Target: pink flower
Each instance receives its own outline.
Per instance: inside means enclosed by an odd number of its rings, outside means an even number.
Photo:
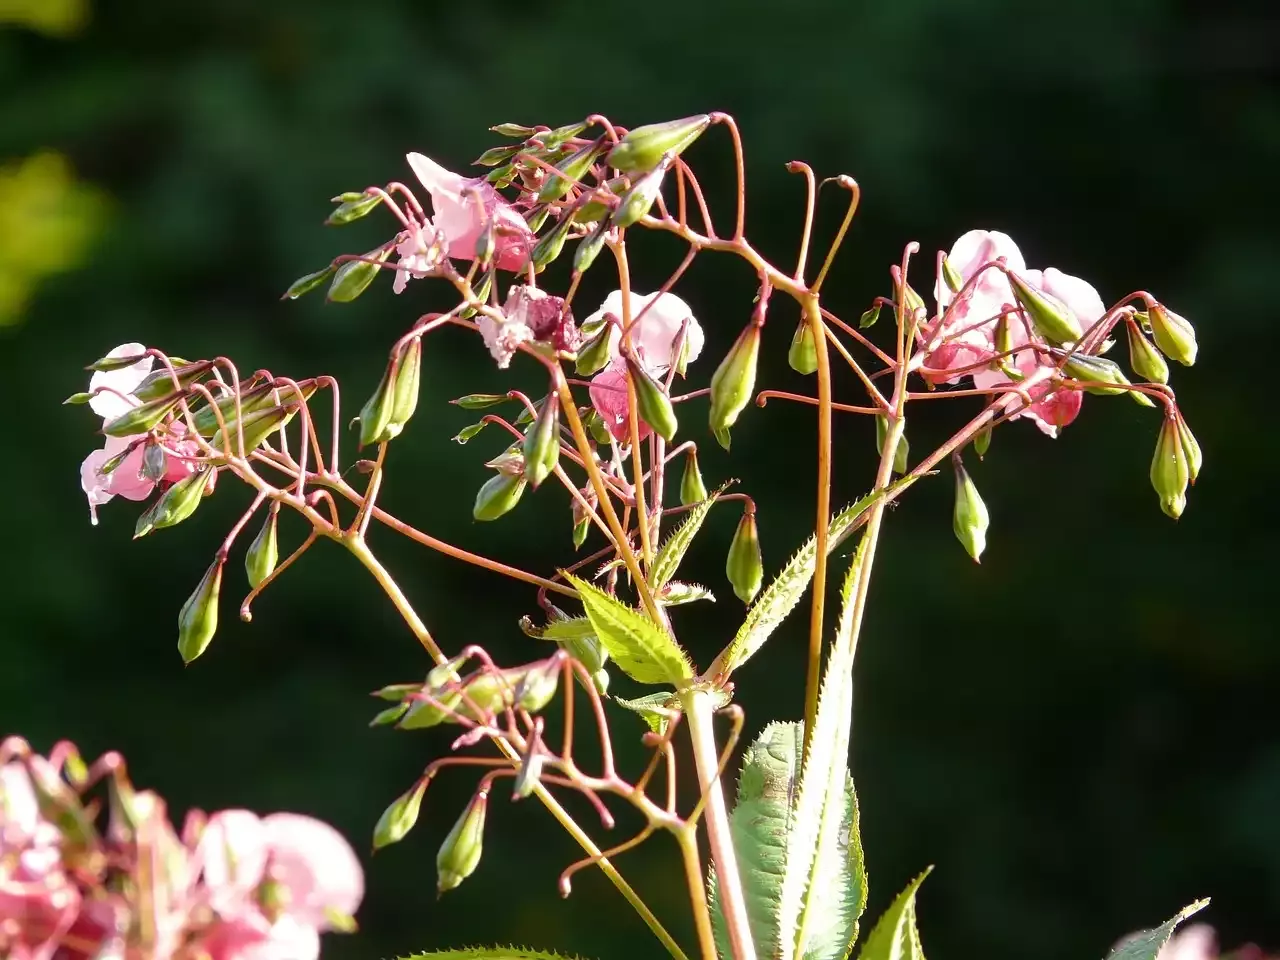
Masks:
[[[1186,927],[1175,934],[1159,952],[1157,960],[1215,960],[1219,955],[1216,936],[1213,928],[1205,924],[1195,924]]]
[[[409,153],[407,159],[415,174],[431,195],[435,228],[443,234],[448,244],[448,256],[471,261],[475,256],[476,245],[489,220],[494,224],[496,249],[495,264],[500,269],[516,272],[528,263],[534,236],[524,218],[483,178],[465,178],[446,169],[420,153]]]
[[[33,839],[40,821],[37,800],[28,774],[22,763],[10,762],[0,766],[0,860],[6,851],[26,846]]]
[[[573,349],[577,346],[578,336],[571,312],[565,309],[563,298],[553,296],[535,287],[527,285],[514,285],[510,289],[499,320],[486,314],[479,317],[477,325],[485,344],[500,369],[506,369],[522,344],[537,340],[548,343],[558,350]]]
[[[630,414],[624,361],[616,360],[592,379],[589,389],[590,400],[612,436],[621,443],[630,443]],[[639,439],[643,440],[653,431],[642,419],[639,423]]]
[[[354,851],[342,835],[328,824],[307,816],[290,813],[276,813],[263,818],[270,854],[267,876],[283,887],[287,894],[286,913],[319,930],[333,929],[330,914],[353,917],[363,897],[364,885],[362,868]]]
[[[246,810],[227,810],[212,815],[200,836],[196,851],[196,860],[202,870],[203,882],[208,892],[210,905],[220,914],[231,915],[244,908],[254,897],[265,872],[268,854],[265,828],[258,815]]]
[[[240,916],[231,920],[216,922],[200,941],[200,948],[213,960],[315,960],[320,954],[319,932],[314,928],[306,925],[289,915],[281,916],[273,925],[261,914]]]
[[[410,278],[421,279],[434,272],[446,255],[445,251],[446,239],[429,221],[421,224],[411,220],[409,228],[398,235],[396,249],[399,259],[392,291],[397,294],[403,292]]]

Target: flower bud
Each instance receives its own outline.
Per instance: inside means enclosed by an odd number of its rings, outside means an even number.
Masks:
[[[178,619],[179,634],[178,649],[184,664],[190,664],[205,651],[216,633],[218,618],[218,606],[223,564],[223,559],[217,558],[207,570],[195,590],[181,608]]]
[[[560,675],[560,664],[556,658],[531,666],[515,684],[515,702],[519,707],[532,713],[538,713],[549,704],[557,692]]]
[[[351,302],[365,291],[381,269],[380,265],[390,256],[393,248],[389,246],[365,253],[366,260],[350,260],[339,266],[335,272],[326,297],[329,302]],[[372,260],[377,262],[366,262]]]
[[[677,156],[699,137],[709,124],[711,119],[706,113],[677,120],[637,127],[624,136],[609,152],[607,162],[611,167],[626,172],[650,171],[658,166],[666,155]]]
[[[421,338],[417,337],[408,342],[404,347],[400,356],[400,365],[396,372],[392,412],[387,428],[393,437],[399,434],[415,412],[419,397],[421,368],[422,346]]]
[[[728,450],[727,432],[751,399],[754,389],[761,338],[762,319],[754,319],[742,332],[713,375],[710,386],[710,404],[709,425],[723,447]]]
[[[1016,296],[1035,330],[1047,341],[1058,346],[1068,342],[1078,341],[1084,333],[1078,319],[1071,309],[1059,300],[1035,288],[1012,271],[1005,271]]]
[[[123,414],[106,423],[102,430],[103,434],[110,437],[123,438],[148,432],[160,423],[181,401],[182,395],[175,393],[170,396],[147,402],[132,408]]]
[[[536,739],[530,746],[529,752],[522,758],[513,783],[513,800],[523,799],[529,796],[540,782],[541,774],[545,764],[546,754],[538,750],[538,743]]]
[[[894,454],[893,472],[901,474],[907,472],[909,452],[909,445],[904,430],[900,435]],[[885,443],[888,437],[889,427],[887,418],[883,415],[877,414],[875,418],[876,426],[876,444],[878,453],[883,456]]]
[[[167,368],[162,368],[151,373],[132,392],[132,396],[141,401],[150,401],[169,396],[177,390],[184,390],[214,367],[211,361],[183,365],[173,364],[174,370],[172,375]],[[175,374],[177,379],[177,387],[175,387]]]
[[[390,425],[395,403],[395,371],[393,365],[398,371],[398,360],[388,367],[380,381],[378,386],[362,408],[358,418],[360,426],[359,443],[360,448],[391,439]]]
[[[207,468],[186,477],[170,486],[159,499],[140,516],[135,527],[134,540],[144,536],[153,530],[174,526],[191,516],[199,505],[209,481],[215,472],[212,468]]]
[[[336,273],[336,267],[330,266],[319,271],[308,274],[294,281],[280,298],[283,300],[293,300],[317,288]]]
[[[366,216],[382,203],[382,196],[375,194],[360,194],[357,199],[346,199],[337,208],[333,210],[325,221],[325,225],[342,225],[353,222]]]
[[[63,401],[63,405],[82,405],[87,403],[93,398],[93,394],[89,392],[78,392],[72,394]]]
[[[610,179],[590,192],[587,200],[575,209],[571,216],[574,223],[583,224],[599,221],[607,221],[614,205],[606,200],[598,199],[604,195],[601,190],[616,197],[621,197],[629,188],[629,178],[620,176]]]
[[[726,575],[736,594],[745,604],[749,604],[759,592],[763,577],[763,562],[754,512],[745,510],[730,546],[726,561]]]
[[[480,521],[493,521],[504,515],[516,506],[527,484],[523,477],[500,472],[485,483],[477,493],[473,509],[473,517]]]
[[[622,199],[610,220],[611,225],[620,229],[628,227],[636,223],[648,213],[659,195],[668,164],[664,162],[650,172],[640,177],[632,188]]]
[[[268,513],[262,528],[250,545],[245,556],[245,567],[247,578],[251,587],[256,588],[274,572],[278,559],[277,524],[277,510],[271,509]]]
[[[517,144],[516,146],[503,146],[495,147],[485,150],[473,163],[474,165],[492,167],[498,166],[513,158],[522,148]]]
[[[523,447],[525,466],[524,474],[530,485],[535,489],[553,472],[557,464],[560,451],[559,402],[557,394],[552,391],[543,402],[535,421],[526,432]]]
[[[696,449],[691,447],[687,453],[680,488],[680,501],[683,506],[689,506],[707,499],[708,493],[701,475],[698,463]]]
[[[596,334],[584,343],[578,350],[575,365],[575,372],[581,376],[592,376],[604,368],[610,362],[610,354],[609,350],[612,325],[605,322]]]
[[[591,232],[580,241],[575,251],[573,262],[573,272],[580,274],[588,270],[604,246],[609,228],[608,220],[602,220]]]
[[[1103,358],[1076,353],[1071,353],[1063,364],[1063,371],[1073,378],[1090,384],[1083,387],[1084,391],[1096,395],[1108,396],[1126,393],[1129,382],[1118,365],[1112,361]]]
[[[907,283],[904,287],[903,296],[905,311],[905,318],[909,321],[913,319],[918,311],[926,309],[925,302],[918,292]]]
[[[953,294],[957,294],[964,287],[964,280],[962,276],[952,265],[949,259],[944,256],[942,264],[943,279],[947,287]]]
[[[1177,415],[1177,422],[1179,434],[1189,473],[1189,481],[1191,485],[1195,484],[1202,466],[1203,458],[1202,452],[1199,444],[1179,411]]]
[[[1164,418],[1151,465],[1150,474],[1152,485],[1159,497],[1162,511],[1175,520],[1179,518],[1186,505],[1186,489],[1191,477],[1191,464],[1193,453],[1184,447],[1176,415],[1170,414]]]
[[[639,416],[646,423],[660,436],[670,441],[676,434],[678,423],[673,406],[663,386],[659,383],[636,361],[628,357],[626,362],[631,379],[634,385]]]
[[[1167,384],[1169,372],[1167,363],[1156,348],[1142,333],[1137,323],[1126,324],[1130,351],[1130,364],[1135,373],[1152,383]]]
[[[602,143],[598,140],[579,149],[555,165],[557,173],[548,175],[537,195],[537,201],[541,203],[553,203],[558,201],[568,193],[574,184],[581,182],[603,150]]]
[[[489,128],[491,132],[493,132],[503,137],[523,139],[528,137],[535,132],[533,128],[513,123],[505,122]]]
[[[474,872],[481,858],[488,790],[486,786],[478,790],[442,844],[437,855],[438,890],[440,894],[456,887]]]
[[[974,436],[973,445],[975,452],[980,460],[984,458],[989,449],[993,431],[989,424]]]
[[[813,374],[817,369],[818,363],[816,345],[812,329],[807,320],[802,318],[797,327],[788,352],[788,362],[792,369],[803,375]]]
[[[1149,310],[1149,321],[1154,342],[1166,356],[1186,366],[1194,365],[1198,349],[1194,328],[1186,319],[1157,303],[1152,305]]]
[[[511,399],[508,394],[470,394],[449,402],[464,409],[483,409],[498,405]]]
[[[572,530],[572,540],[575,550],[580,549],[585,541],[590,529],[590,520],[584,516],[583,519],[576,521]]]
[[[373,848],[374,852],[402,840],[417,822],[428,781],[424,778],[415,783],[413,787],[397,798],[384,811],[375,825],[373,839]]]
[[[877,321],[881,311],[881,303],[877,301],[861,315],[858,325],[859,329],[866,329],[872,327]]]
[[[141,469],[141,475],[153,483],[158,483],[166,477],[168,466],[168,457],[163,446],[155,442],[147,442],[144,448]]]
[[[986,506],[959,458],[954,461],[956,481],[955,503],[953,517],[953,530],[957,538],[971,557],[978,563],[986,545],[986,537],[989,526],[989,516]]]
[[[531,258],[535,268],[539,272],[559,257],[567,239],[572,222],[568,216],[564,216],[545,234],[535,244],[531,254]]]
[[[299,409],[300,404],[293,402],[255,411],[244,416],[243,421],[243,438],[244,446],[243,455],[247,456],[260,445],[275,431],[289,422]],[[227,422],[226,431],[218,430],[210,441],[210,445],[220,452],[229,448],[234,456],[240,452],[238,446],[240,434],[237,427],[237,421],[233,419]]]

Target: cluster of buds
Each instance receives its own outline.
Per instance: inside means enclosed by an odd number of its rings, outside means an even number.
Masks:
[[[92,960],[109,957],[148,960],[316,960],[322,931],[351,931],[363,893],[363,872],[351,847],[330,825],[300,814],[280,813],[260,817],[246,810],[189,813],[179,834],[168,819],[164,801],[152,791],[133,788],[121,757],[112,753],[87,766],[73,746],[63,741],[42,757],[17,737],[0,741],[0,955],[15,960]]]

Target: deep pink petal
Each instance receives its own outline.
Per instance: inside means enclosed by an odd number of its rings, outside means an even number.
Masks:
[[[610,433],[620,443],[630,443],[630,421],[626,377],[623,365],[615,362],[592,379],[589,391],[592,404],[601,417]],[[644,440],[652,431],[648,424],[639,420],[639,438]]]

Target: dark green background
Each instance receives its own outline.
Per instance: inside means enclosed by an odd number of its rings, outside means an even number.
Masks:
[[[96,5],[88,30],[71,40],[0,31],[0,161],[55,147],[114,199],[111,221],[82,271],[46,283],[21,326],[0,331],[6,559],[0,611],[0,730],[127,753],[137,781],[163,791],[174,807],[300,809],[331,819],[362,845],[376,816],[449,738],[366,730],[369,688],[422,675],[424,661],[406,629],[353,560],[324,545],[260,600],[251,626],[237,622],[238,566],[229,567],[221,633],[207,656],[184,671],[174,649],[174,615],[245,498],[231,481],[185,526],[130,544],[136,506],[117,500],[89,527],[75,468],[94,443],[92,415],[57,402],[83,385],[82,366],[117,343],[135,338],[188,357],[227,353],[245,369],[340,377],[351,416],[378,378],[388,343],[440,293],[422,281],[396,299],[384,283],[350,307],[275,299],[292,278],[386,237],[387,220],[334,232],[320,227],[331,194],[409,175],[401,155],[418,149],[457,169],[495,141],[485,128],[500,121],[565,123],[600,110],[629,125],[719,108],[737,115],[749,145],[749,232],[764,251],[790,263],[799,229],[802,186],[781,164],[804,157],[824,176],[848,171],[864,186],[865,202],[827,290],[829,305],[851,318],[888,286],[886,268],[912,238],[930,255],[974,225],[1013,233],[1031,263],[1088,277],[1108,301],[1146,287],[1197,323],[1202,361],[1174,378],[1207,464],[1181,523],[1162,516],[1146,477],[1157,418],[1123,399],[1088,398],[1081,418],[1055,443],[1023,423],[1001,430],[976,474],[994,518],[983,566],[970,564],[950,535],[950,479],[921,485],[889,520],[858,669],[853,768],[862,800],[873,917],[919,868],[938,864],[922,895],[923,941],[932,956],[1065,959],[1099,957],[1115,937],[1207,894],[1226,941],[1280,944],[1280,755],[1274,613],[1276,433],[1271,415],[1280,105],[1275,94],[1276,13],[1170,0],[790,2],[586,4],[137,0]],[[434,898],[434,851],[471,787],[461,773],[439,782],[411,839],[370,863],[361,935],[326,939],[327,956],[372,958],[469,942],[524,941],[604,958],[655,957],[660,949],[600,875],[584,873],[568,903],[556,898],[555,877],[575,849],[540,808],[495,802],[481,870],[441,905]],[[392,450],[384,503],[433,534],[544,571],[572,557],[563,493],[531,495],[503,524],[479,528],[466,513],[496,436],[459,448],[448,440],[469,418],[444,401],[469,391],[538,381],[528,364],[500,376],[477,343],[456,332],[430,339],[420,413]],[[775,570],[807,532],[812,506],[812,416],[778,403],[743,418],[732,458],[706,452],[708,481],[739,475],[761,504],[766,563]],[[532,594],[379,533],[373,542],[446,647],[479,641],[512,663],[539,648],[515,630]],[[802,617],[737,677],[750,728],[801,712]],[[750,311],[750,271],[706,255],[682,288],[710,335],[703,379]],[[722,601],[678,618],[685,643],[705,665],[741,614],[720,572],[733,517],[714,517],[692,562]],[[691,940],[673,844],[660,839],[619,863],[685,943]],[[869,425],[839,422],[837,501],[865,490],[874,466]],[[764,385],[806,388],[783,362],[796,311],[780,301],[768,328]],[[714,130],[691,153],[727,222],[727,137]],[[916,452],[942,439],[975,409],[958,402],[917,412],[908,431]],[[660,283],[678,250],[641,239],[633,255],[641,287]],[[830,238],[842,205],[826,198],[817,236]]]

